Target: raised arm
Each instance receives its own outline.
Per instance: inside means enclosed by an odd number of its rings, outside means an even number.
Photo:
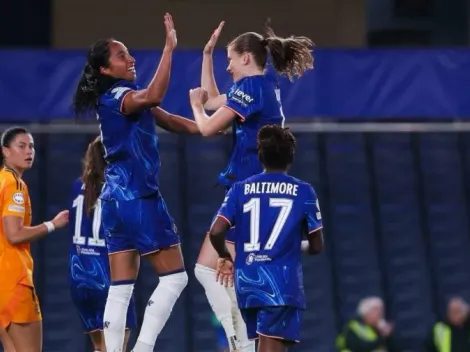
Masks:
[[[218,39],[223,28],[225,22],[223,20],[217,28],[213,33],[210,39],[206,45],[203,52],[203,56],[201,76],[201,87],[205,89],[208,94],[208,98],[203,107],[208,110],[214,111],[224,105],[226,101],[226,94],[221,95],[219,91],[215,80],[213,66],[213,52]]]
[[[159,65],[154,75],[147,88],[137,91],[132,91],[127,94],[123,100],[122,111],[125,114],[132,114],[147,108],[154,107],[160,104],[164,97],[169,84],[173,52],[177,44],[176,30],[174,28],[174,24],[171,15],[167,13],[164,17],[164,20],[166,32],[166,42]]]

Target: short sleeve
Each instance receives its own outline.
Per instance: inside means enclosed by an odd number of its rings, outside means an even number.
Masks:
[[[121,81],[113,87],[105,94],[103,103],[111,109],[122,113],[123,102],[125,98],[125,96],[133,91],[139,90],[139,87],[135,83],[126,81]]]
[[[21,184],[14,182],[9,182],[4,186],[2,194],[3,200],[3,204],[2,217],[9,216],[15,216],[20,217],[24,219],[26,215],[26,203],[28,196],[26,189],[20,186]]]
[[[307,224],[309,234],[315,232],[323,227],[322,222],[322,217],[321,213],[318,199],[314,190],[312,186],[308,184],[306,192],[306,196],[304,205],[305,211],[305,216]]]
[[[254,77],[246,77],[233,85],[227,94],[227,101],[225,106],[237,114],[242,120],[246,120],[252,115],[261,110],[263,104],[261,91],[262,87],[258,76]]]
[[[237,193],[236,183],[228,192],[216,216],[225,219],[230,225],[230,226],[234,226],[235,224],[236,206],[237,202],[236,201],[237,197],[236,193]]]

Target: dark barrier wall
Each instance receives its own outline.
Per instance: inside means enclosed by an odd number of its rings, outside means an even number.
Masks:
[[[288,119],[319,117],[378,119],[388,118],[395,119],[412,118],[416,119],[457,118],[470,118],[470,101],[467,88],[470,81],[470,49],[428,50],[344,50],[322,49],[315,51],[316,68],[292,84],[285,78],[280,79],[284,111]],[[46,120],[71,117],[70,107],[73,94],[85,63],[85,50],[79,51],[0,51],[0,120]],[[175,53],[169,90],[162,105],[171,111],[192,117],[189,105],[188,90],[200,84],[202,54],[200,50],[180,50]],[[138,83],[145,86],[153,75],[160,58],[160,52],[139,50],[132,52],[137,60]],[[221,91],[226,91],[232,83],[226,71],[227,60],[224,50],[220,49],[215,56],[215,74]]]
[[[434,318],[442,315],[445,301],[455,294],[470,300],[470,235],[467,215],[470,208],[470,133],[379,134],[370,133],[297,134],[299,153],[292,169],[292,174],[312,183],[317,191],[325,224],[326,252],[319,257],[304,257],[305,287],[308,307],[304,317],[301,345],[295,351],[333,352],[334,336],[345,320],[353,316],[359,299],[369,295],[379,295],[386,300],[388,318],[394,322],[404,350],[417,352]],[[211,311],[201,287],[193,275],[194,263],[204,235],[214,213],[223,199],[224,189],[215,187],[216,177],[226,161],[230,145],[230,137],[201,138],[159,134],[163,163],[160,175],[161,190],[179,229],[190,283],[178,303],[157,344],[159,352],[214,352],[216,337],[211,321]],[[34,245],[36,284],[44,315],[45,352],[83,352],[85,340],[69,297],[67,275],[68,250],[72,233],[62,230],[48,236]],[[83,134],[36,134],[37,158],[35,165],[26,175],[32,199],[34,223],[52,218],[58,211],[70,205],[69,195],[72,183],[80,171],[80,161],[86,142],[95,136]],[[139,321],[157,279],[149,267],[144,264],[136,290]]]
[[[2,1],[0,13],[0,47],[48,47],[51,43],[51,37],[50,33],[52,20],[51,7],[52,9],[52,1],[48,0],[16,0],[14,1]]]
[[[53,46],[57,48],[68,48],[87,47],[94,41],[102,37],[113,36],[123,41],[133,48],[158,48],[164,46],[164,29],[162,19],[165,12],[170,12],[174,17],[177,29],[180,48],[195,47],[202,47],[218,24],[222,19],[227,22],[219,44],[222,48],[230,38],[246,31],[261,31],[266,18],[271,17],[274,27],[281,36],[293,34],[310,36],[318,46],[349,46],[360,47],[365,45],[366,33],[366,0],[304,0],[278,1],[261,0],[255,1],[243,0],[235,1],[199,0],[142,0],[129,2],[125,0],[85,0],[81,1],[69,0],[54,0],[53,5]]]

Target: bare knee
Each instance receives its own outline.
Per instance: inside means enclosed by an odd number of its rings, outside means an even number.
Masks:
[[[109,260],[111,276],[111,281],[116,281],[135,280],[137,277],[140,265],[140,258],[135,250],[130,251],[114,253],[109,255]]]
[[[159,275],[166,275],[169,273],[184,271],[184,262],[180,245],[164,249],[158,251],[144,256],[151,264],[152,266]]]

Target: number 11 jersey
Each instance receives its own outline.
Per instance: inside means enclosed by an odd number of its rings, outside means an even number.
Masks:
[[[218,214],[235,227],[235,245],[236,249],[235,270],[235,286],[240,309],[271,306],[289,306],[304,309],[305,303],[301,257],[301,242],[304,234],[315,232],[322,228],[321,216],[315,191],[310,184],[283,173],[262,173],[235,184],[229,192]]]
[[[101,203],[99,198],[90,217],[85,213],[84,200],[84,186],[81,180],[77,180],[73,187],[73,198],[69,222],[71,231],[73,235],[70,249],[69,268],[69,277],[72,282],[71,286],[79,288],[85,288],[97,290],[107,290],[109,286],[109,266],[107,249],[103,231],[101,224]]]

